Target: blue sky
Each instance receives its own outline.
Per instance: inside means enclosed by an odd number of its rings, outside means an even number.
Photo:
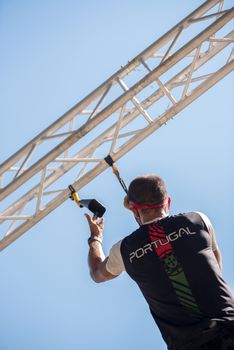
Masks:
[[[0,93],[1,115],[0,162],[4,160],[59,117],[117,70],[168,30],[180,20],[201,4],[200,0],[179,2],[170,0],[160,1],[121,0],[117,1],[98,0],[75,1],[69,0],[27,1],[1,0],[0,5]],[[87,264],[87,245],[88,231],[82,210],[69,200],[0,254],[1,291],[0,296],[0,328],[1,350],[32,350],[118,349],[147,349],[151,346],[163,350],[165,346],[151,317],[146,304],[134,283],[124,274],[114,281],[98,285],[90,280]],[[234,243],[232,222],[234,190],[233,145],[234,126],[233,117],[233,76],[229,75],[162,128],[117,162],[118,167],[127,184],[136,176],[146,173],[156,173],[164,177],[171,195],[173,213],[195,210],[205,212],[212,221],[217,233],[217,239],[223,255],[224,277],[234,289],[233,271],[234,257],[232,249]],[[107,211],[105,215],[105,240],[104,247],[107,254],[110,246],[136,228],[130,213],[122,207],[123,192],[109,169],[82,190],[82,197],[94,196],[105,204]]]

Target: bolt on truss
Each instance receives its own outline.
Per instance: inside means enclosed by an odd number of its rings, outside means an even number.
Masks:
[[[108,154],[116,161],[175,116],[188,105],[232,71],[234,67],[233,55],[234,30],[230,30],[234,12],[233,8],[225,8],[225,0],[208,0],[112,76],[95,90],[8,159],[0,167],[0,199],[5,206],[0,216],[3,232],[0,237],[0,250],[5,248],[65,201],[69,195],[67,184],[73,182],[74,189],[79,190],[105,170],[108,166],[104,159]]]

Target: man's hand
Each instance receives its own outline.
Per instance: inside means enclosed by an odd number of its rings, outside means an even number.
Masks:
[[[89,225],[91,238],[95,236],[99,238],[101,242],[93,240],[89,244],[89,249],[88,262],[91,276],[94,281],[98,283],[107,281],[116,277],[116,276],[111,274],[106,268],[106,265],[108,258],[105,258],[103,251],[101,241],[102,243],[103,234],[104,222],[103,218],[98,218],[95,216],[91,217],[88,213],[84,213]]]
[[[102,241],[103,236],[104,222],[103,218],[98,218],[95,216],[91,217],[88,213],[86,213],[84,214],[88,222],[90,230],[90,234],[92,238],[92,236],[96,236],[99,237]]]

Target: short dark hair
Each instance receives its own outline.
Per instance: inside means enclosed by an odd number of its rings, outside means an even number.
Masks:
[[[130,184],[128,191],[128,200],[138,204],[158,204],[164,202],[168,197],[167,189],[163,180],[161,177],[154,175],[146,175],[135,178]]]

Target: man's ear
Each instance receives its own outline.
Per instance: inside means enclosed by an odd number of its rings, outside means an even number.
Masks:
[[[135,210],[132,208],[130,208],[128,196],[127,195],[124,197],[124,201],[123,203],[124,207],[131,211],[134,215],[136,221],[140,226],[142,225],[138,210],[136,208]]]
[[[166,211],[167,215],[170,211],[171,202],[171,198],[169,196],[166,202],[165,201],[164,210]]]
[[[171,202],[171,197],[168,197],[168,210],[170,210]]]
[[[128,196],[126,195],[124,198],[124,202],[123,203],[124,207],[130,210],[131,210],[129,204]]]

